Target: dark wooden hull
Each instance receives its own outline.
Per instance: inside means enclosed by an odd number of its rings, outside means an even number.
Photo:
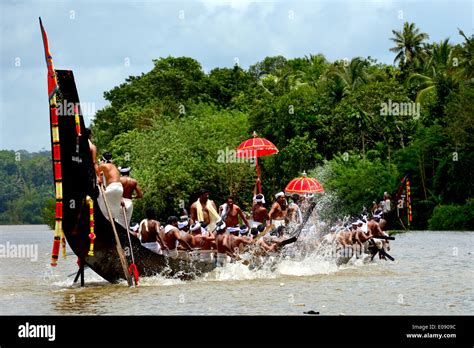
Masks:
[[[75,118],[67,113],[68,108],[64,108],[59,114],[59,130],[61,153],[61,166],[63,182],[62,188],[63,194],[63,230],[67,241],[74,253],[81,259],[94,271],[109,282],[116,282],[125,278],[116,248],[113,230],[110,223],[103,215],[97,202],[98,190],[89,147],[88,140],[85,136],[76,137]],[[131,236],[133,253],[140,276],[149,276],[161,274],[167,277],[176,277],[182,279],[191,279],[211,270],[216,266],[205,262],[174,259],[159,255],[143,247],[137,237]],[[59,87],[57,103],[62,105],[79,104],[79,100],[72,71],[56,70]],[[89,234],[89,207],[86,201],[87,196],[94,198],[95,241],[94,256],[88,256],[90,243]],[[131,263],[130,248],[126,229],[116,222],[115,224],[122,246],[126,252],[128,263]],[[79,109],[81,132],[85,129],[84,121]]]

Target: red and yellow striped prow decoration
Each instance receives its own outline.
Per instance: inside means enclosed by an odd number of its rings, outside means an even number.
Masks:
[[[78,105],[75,104],[74,107],[75,122],[76,132],[77,136],[81,136],[80,121],[79,114],[79,110]]]
[[[406,190],[407,198],[406,196],[407,202],[407,207],[408,221],[408,225],[410,225],[410,223],[412,220],[412,214],[411,197],[411,193],[410,182],[408,178],[407,177],[406,184]]]
[[[94,232],[94,203],[93,199],[88,196],[87,198],[87,202],[89,206],[90,224],[90,232],[89,236],[90,242],[90,246],[88,254],[90,256],[94,256],[94,244],[96,236]]]
[[[42,35],[45,53],[46,62],[48,70],[47,78],[48,86],[48,93],[50,108],[51,137],[52,139],[53,165],[55,186],[56,204],[56,213],[55,232],[52,251],[51,266],[56,267],[57,263],[61,241],[63,245],[63,254],[65,257],[65,240],[62,228],[63,208],[62,200],[63,196],[62,187],[61,157],[60,150],[60,142],[58,122],[57,100],[56,96],[58,89],[58,85],[56,73],[54,67],[52,57],[49,48],[48,39],[40,18],[40,24]]]

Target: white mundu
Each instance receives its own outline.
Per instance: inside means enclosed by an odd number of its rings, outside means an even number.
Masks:
[[[105,192],[108,207],[109,207],[112,217],[112,218],[117,219],[122,215],[121,210],[121,204],[123,192],[123,185],[119,182],[114,182],[107,185]],[[109,217],[102,193],[101,189],[98,199],[98,203],[102,213],[109,221]]]

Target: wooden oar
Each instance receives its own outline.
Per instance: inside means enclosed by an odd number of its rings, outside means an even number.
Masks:
[[[298,227],[294,234],[294,237],[298,238],[300,234],[310,217],[316,205],[316,202],[312,202],[310,206],[308,208],[306,212],[302,222]]]
[[[282,247],[289,244],[296,242],[297,238],[298,237],[291,237],[291,238],[284,240],[278,245],[281,247]]]
[[[138,286],[138,282],[139,276],[137,266],[136,266],[134,257],[133,248],[130,235],[128,221],[125,206],[122,206],[122,212],[124,216],[124,219],[126,227],[127,233],[130,249],[132,261],[132,263],[129,268],[130,273],[134,272],[133,273],[134,277],[133,278],[135,286]]]
[[[118,236],[113,218],[109,207],[104,189],[101,184],[99,187],[102,194],[109,218],[114,234],[116,243],[116,247],[124,273],[126,279],[129,286],[132,286],[133,284],[132,280],[128,271],[128,267],[126,259],[123,248],[122,248],[120,240]]]
[[[268,231],[276,227],[272,224],[269,225],[260,233],[254,238],[253,237],[252,242],[254,242],[256,241],[268,233]]]
[[[373,238],[379,239],[390,240],[395,240],[395,237],[387,236],[374,236]]]

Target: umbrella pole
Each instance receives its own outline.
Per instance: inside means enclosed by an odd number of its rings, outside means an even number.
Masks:
[[[260,194],[262,193],[261,187],[260,174],[260,168],[258,162],[258,157],[255,157],[256,164],[257,180],[257,193]]]

